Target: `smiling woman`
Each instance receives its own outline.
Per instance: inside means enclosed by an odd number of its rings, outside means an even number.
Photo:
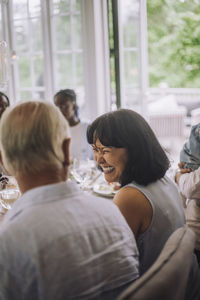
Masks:
[[[158,179],[162,178],[169,167],[169,161],[166,155],[152,130],[142,116],[132,110],[120,109],[120,110],[105,114],[95,120],[88,129],[87,134],[88,142],[93,145],[94,151],[94,155],[101,151],[102,156],[100,156],[101,162],[100,166],[109,166],[109,161],[103,161],[102,157],[104,158],[108,156],[113,158],[121,163],[121,159],[115,156],[116,154],[116,149],[126,149],[123,154],[123,159],[126,159],[126,167],[121,172],[119,180],[122,186],[126,185],[134,180],[139,184],[146,185],[155,181]],[[96,160],[98,157],[96,154]]]
[[[127,162],[127,150],[126,148],[106,147],[103,146],[98,138],[97,139],[94,145],[93,143],[94,158],[102,169],[104,173],[105,177],[105,178],[109,183],[113,182],[117,182],[120,181],[120,178],[123,171]]]
[[[122,187],[115,196],[113,201],[120,209],[136,238],[140,254],[140,271],[142,275],[155,261],[169,236],[176,229],[184,225],[185,221],[184,213],[178,191],[175,185],[165,174],[169,166],[169,161],[151,128],[141,115],[131,110],[125,109],[121,109],[116,111],[105,114],[97,118],[88,128],[87,134],[88,142],[93,146],[94,158],[103,171],[106,180],[110,183],[116,181],[120,183]]]

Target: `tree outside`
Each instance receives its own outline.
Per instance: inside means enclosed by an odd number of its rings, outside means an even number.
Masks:
[[[165,83],[165,85],[171,88],[200,88],[200,5],[199,0],[147,0],[148,30],[149,60],[149,77],[150,87],[159,87],[161,83]]]

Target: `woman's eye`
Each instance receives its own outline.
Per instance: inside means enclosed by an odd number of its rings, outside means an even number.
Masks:
[[[111,151],[107,150],[103,150],[103,154],[109,153]]]

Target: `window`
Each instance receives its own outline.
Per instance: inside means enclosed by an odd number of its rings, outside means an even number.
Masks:
[[[2,0],[1,10],[2,14],[3,26],[4,40],[8,43],[10,68],[8,89],[5,92],[10,96],[11,102],[16,102],[20,100],[38,99],[53,100],[53,95],[60,89],[67,88],[71,88],[75,90],[77,94],[77,100],[80,110],[80,114],[87,118],[92,119],[97,115],[109,110],[110,104],[109,58],[107,16],[107,0],[96,1],[90,0]]]
[[[140,33],[140,5],[139,1],[126,0],[124,1],[120,1],[120,11],[119,9],[120,14],[121,26],[120,25],[121,31],[121,57],[123,64],[122,71],[123,69],[123,82],[124,104],[129,107],[132,106],[138,106],[138,99],[137,99],[140,86],[140,51],[139,35]]]
[[[44,82],[43,78],[44,70],[44,54],[42,41],[43,39],[41,28],[42,28],[41,19],[41,6],[39,0],[32,1],[22,0],[12,0],[12,9],[13,13],[11,22],[13,51],[16,55],[13,61],[15,69],[15,79],[18,83],[17,98],[20,100],[35,99],[44,99]]]
[[[9,0],[5,5],[7,10],[5,27],[8,25],[9,29],[5,38],[9,45],[11,61],[11,68],[10,75],[13,84],[9,86],[13,89],[12,94],[16,101],[23,100],[29,100],[46,99],[52,101],[54,93],[60,89],[71,88],[75,90],[78,96],[77,99],[80,105],[84,105],[83,47],[82,42],[82,25],[80,0]]]
[[[79,102],[84,96],[83,68],[83,50],[82,41],[80,1],[73,1],[53,0],[51,7],[51,14],[50,18],[51,22],[51,37],[53,53],[54,73],[55,90],[63,89],[67,87],[70,88],[75,89],[79,96]]]

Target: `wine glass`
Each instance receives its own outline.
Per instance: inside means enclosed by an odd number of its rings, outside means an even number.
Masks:
[[[76,158],[74,158],[71,168],[71,174],[77,183],[79,183],[81,188],[87,188],[89,185],[96,172],[96,166],[94,162],[88,159],[86,160],[80,160]]]
[[[6,211],[12,208],[13,203],[20,197],[20,192],[16,181],[14,177],[5,175],[7,180],[2,186],[1,184],[0,197],[0,203],[3,209],[4,213],[8,212]]]
[[[0,192],[1,200],[0,198],[0,203],[4,209],[8,210],[11,209],[12,205],[20,195],[20,193],[18,189],[16,188],[6,188],[1,191]]]

